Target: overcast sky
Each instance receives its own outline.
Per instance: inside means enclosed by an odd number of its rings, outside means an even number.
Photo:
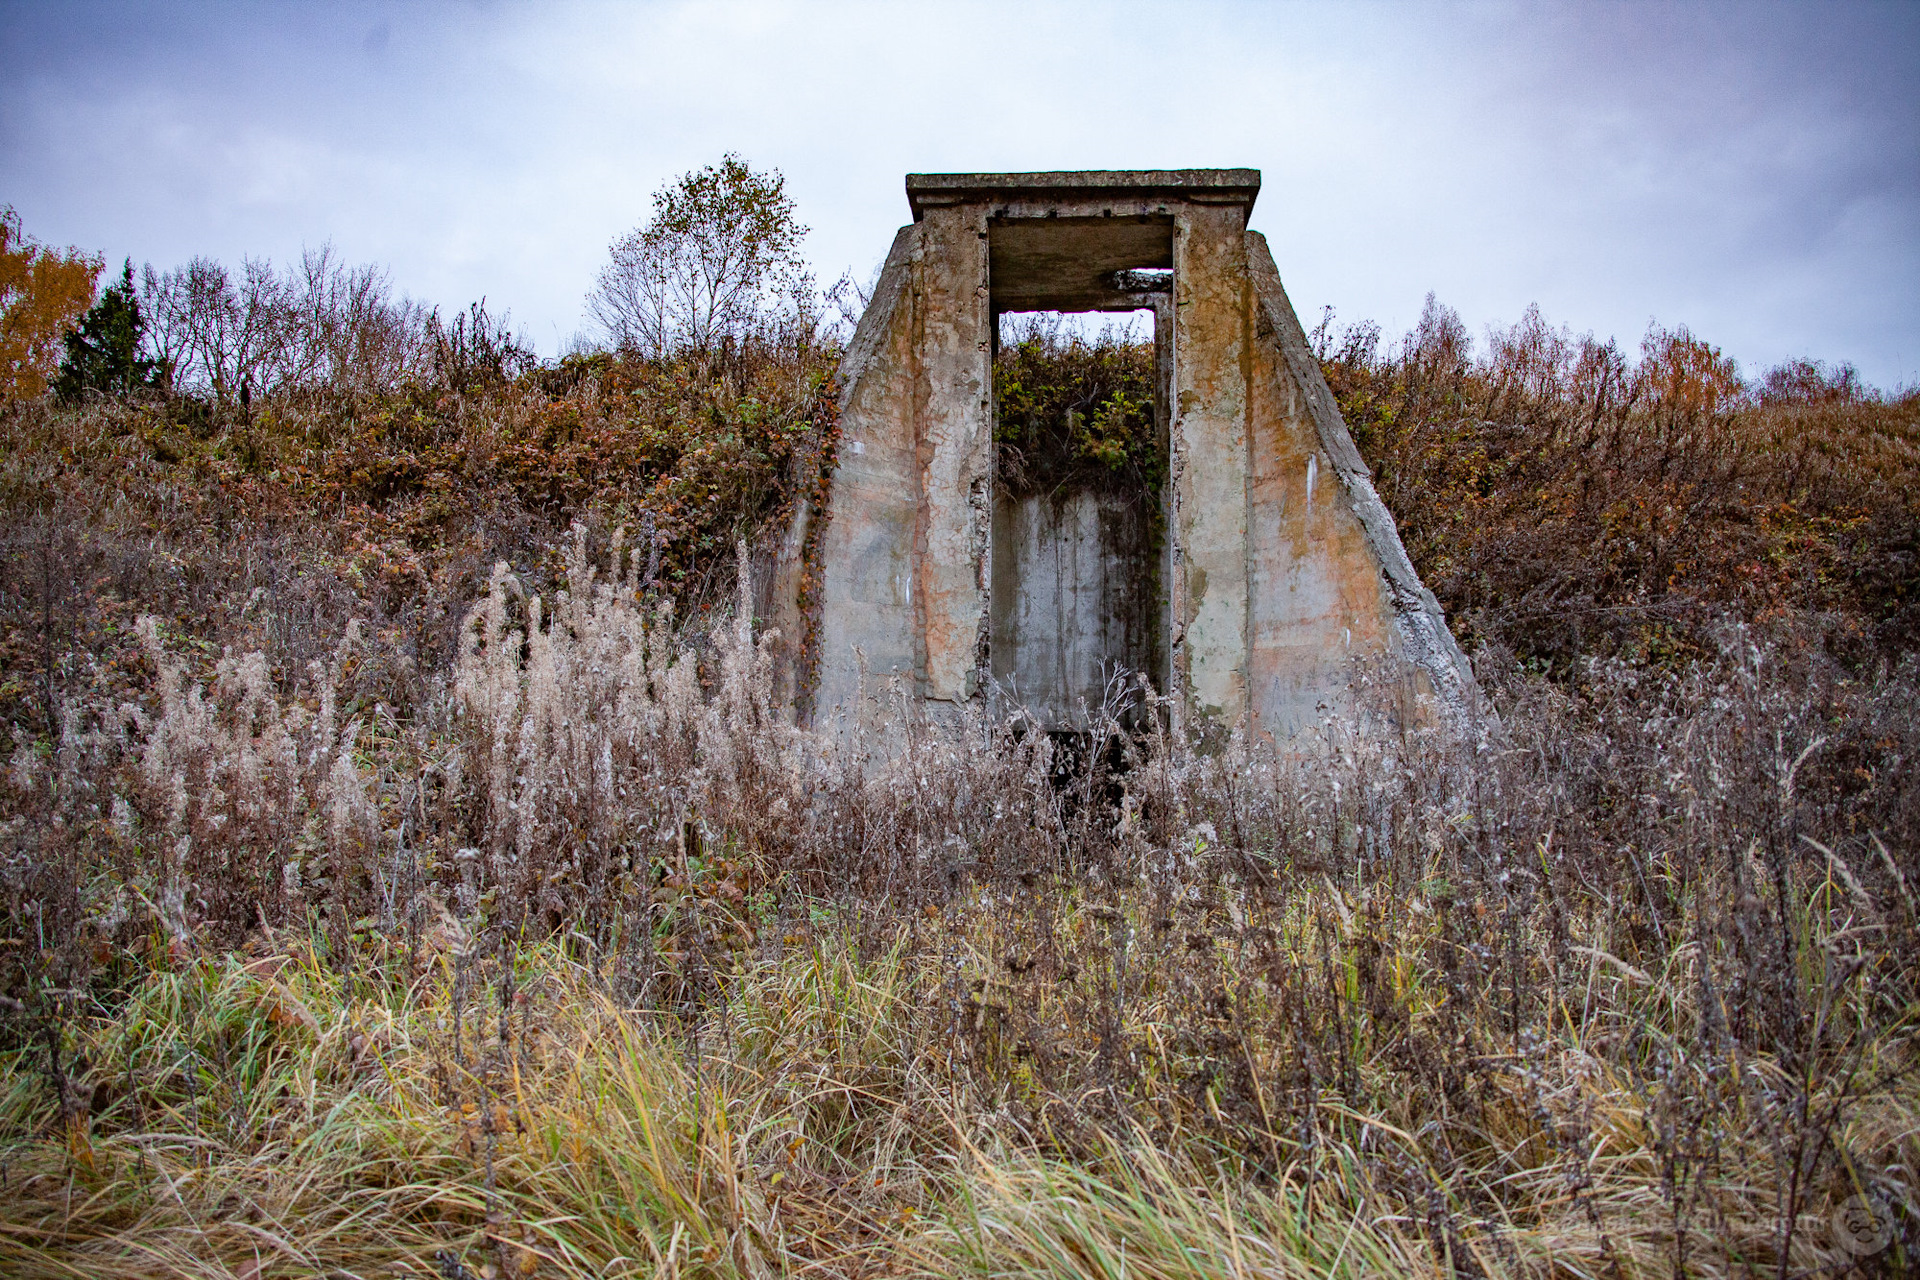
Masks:
[[[37,238],[167,267],[197,254],[286,258],[330,240],[348,259],[384,262],[401,290],[449,309],[483,295],[550,355],[585,325],[582,301],[612,239],[644,218],[657,186],[730,150],[787,175],[819,274],[868,277],[908,214],[901,181],[907,171],[1256,166],[1265,182],[1254,216],[1309,327],[1323,305],[1403,331],[1431,289],[1479,332],[1537,302],[1549,319],[1636,345],[1650,322],[1686,324],[1757,372],[1789,355],[1852,362],[1877,386],[1920,381],[1920,3],[1694,4],[928,4],[670,3],[644,4],[18,4],[0,0],[0,194]]]

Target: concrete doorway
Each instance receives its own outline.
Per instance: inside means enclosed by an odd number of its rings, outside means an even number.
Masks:
[[[1169,688],[1165,555],[1168,398],[1174,253],[1174,219],[1165,215],[1011,216],[1011,210],[988,221],[989,308],[993,318],[995,461],[987,665],[998,695],[1054,732],[1091,730],[1104,702],[1141,674],[1160,692]],[[1086,320],[1143,318],[1148,341],[1139,346],[1102,341]]]
[[[1144,676],[1157,693],[1168,688],[1165,558],[1167,449],[1155,311],[1122,312],[1003,311],[996,316],[994,364],[995,459],[990,560],[988,663],[996,696],[1006,710],[1018,707],[1046,730],[1082,732],[1095,728],[1103,710],[1140,702],[1136,680]]]

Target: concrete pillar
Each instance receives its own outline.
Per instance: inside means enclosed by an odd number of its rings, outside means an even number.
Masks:
[[[978,507],[993,468],[991,340],[986,209],[980,204],[929,208],[922,223],[922,245],[916,274],[918,523],[915,533],[920,643],[919,686],[924,698],[947,703],[961,703],[973,694],[987,596],[981,565],[989,537]]]
[[[1228,728],[1246,712],[1249,587],[1248,504],[1249,462],[1248,313],[1242,207],[1193,204],[1181,209],[1175,216],[1171,537],[1174,545],[1174,665],[1193,719]]]

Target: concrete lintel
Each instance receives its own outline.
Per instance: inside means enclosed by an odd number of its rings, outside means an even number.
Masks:
[[[920,220],[926,207],[955,203],[1016,202],[1092,204],[1162,200],[1238,204],[1249,212],[1260,190],[1261,178],[1258,169],[1125,170],[994,173],[908,174],[905,189],[916,221]]]
[[[1201,202],[1161,197],[1129,199],[1103,197],[1098,199],[1072,200],[1050,199],[995,200],[984,203],[989,216],[997,221],[1034,220],[1072,218],[1109,220],[1118,223],[1129,221],[1170,220],[1181,208]]]
[[[1132,297],[1171,287],[1173,218],[1077,217],[987,218],[993,303],[997,310],[1129,310]],[[1148,273],[1168,272],[1164,278],[1152,279]]]
[[[1127,312],[1153,310],[1158,301],[1169,296],[1169,290],[1117,291],[1055,291],[1042,289],[1027,293],[1012,291],[994,291],[994,303],[996,314],[1012,312]]]
[[[1129,312],[1155,309],[1161,302],[1170,300],[1172,292],[1170,272],[1165,279],[1154,279],[1151,272],[1119,271],[1106,276],[1104,288],[1059,289],[1037,284],[1032,287],[1001,287],[994,290],[995,313],[1038,311],[1073,312]]]

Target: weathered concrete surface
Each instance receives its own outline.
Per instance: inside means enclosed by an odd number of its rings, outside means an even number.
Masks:
[[[841,430],[826,527],[821,539],[823,577],[813,709],[815,723],[860,724],[873,719],[873,695],[884,694],[892,680],[914,679],[919,630],[913,608],[916,528],[920,495],[915,403],[917,362],[912,287],[921,237],[915,225],[900,231],[842,366]]]
[[[1242,208],[1197,205],[1182,210],[1176,221],[1174,375],[1171,433],[1171,520],[1174,548],[1174,669],[1184,680],[1188,711],[1201,719],[1230,725],[1246,714],[1249,581],[1249,393],[1246,364],[1249,310]]]
[[[1074,493],[999,497],[993,513],[991,662],[993,677],[1004,698],[1028,711],[1047,728],[1085,729],[1101,707],[1109,680],[1121,670],[1156,673],[1163,614],[1156,573],[1141,571],[1152,566],[1152,519],[1139,497],[1082,489]]]
[[[1136,292],[1116,287],[1115,276],[1132,271],[1172,268],[1172,221],[1163,215],[1084,218],[996,217],[990,225],[990,287],[995,308],[1001,311],[1134,309],[1143,305]]]
[[[1140,205],[1197,202],[1225,203],[1250,208],[1261,186],[1259,170],[1243,169],[1107,170],[950,174],[908,174],[905,189],[916,222],[930,208],[945,204],[972,203],[999,206],[1024,203],[1038,207],[1035,216],[1105,216],[1137,212]]]
[[[1263,548],[1256,562],[1269,568],[1265,590],[1256,592],[1253,660],[1261,725],[1280,736],[1289,736],[1315,717],[1309,712],[1350,696],[1351,661],[1330,662],[1336,624],[1343,652],[1353,656],[1385,655],[1387,670],[1411,679],[1410,693],[1433,697],[1449,720],[1462,716],[1477,695],[1477,684],[1432,592],[1421,582],[1342,418],[1284,288],[1264,236],[1246,233],[1249,282],[1258,303],[1259,340],[1252,345],[1265,393],[1256,415],[1266,428],[1258,436],[1269,444],[1257,501],[1249,511],[1256,531],[1293,527],[1307,542],[1282,540],[1286,548]],[[1322,483],[1335,502],[1313,504]],[[1286,503],[1289,474],[1297,482],[1291,507]]]
[[[841,439],[830,501],[821,546],[824,569],[818,624],[772,609],[811,640],[815,723],[872,723],[898,688],[908,718],[939,720],[984,693],[988,675],[1035,699],[1047,719],[1072,724],[1113,662],[1150,671],[1171,690],[1177,715],[1204,734],[1241,724],[1286,739],[1353,701],[1358,669],[1369,661],[1405,689],[1459,709],[1472,691],[1471,675],[1430,592],[1421,585],[1332,401],[1261,237],[1245,228],[1260,176],[1249,169],[909,176],[915,225],[901,230],[842,368]],[[1160,563],[1148,564],[1153,539],[1118,519],[1127,497],[1089,492],[995,499],[991,362],[993,323],[1002,309],[1108,310],[1155,308],[1159,424],[1169,459]],[[790,562],[806,531],[800,527],[781,556],[781,584],[800,581]]]
[[[1284,740],[1316,725],[1330,710],[1347,710],[1344,690],[1354,656],[1387,652],[1395,643],[1390,602],[1363,528],[1353,511],[1353,496],[1330,462],[1305,398],[1282,355],[1274,327],[1261,314],[1252,351],[1252,453],[1248,526],[1261,534],[1260,552],[1251,558],[1249,681],[1256,729]]]
[[[957,704],[973,695],[986,605],[986,522],[976,510],[991,476],[991,363],[985,216],[976,207],[956,206],[932,210],[926,223],[901,230],[842,369],[841,439],[822,551],[824,566],[814,717],[873,719],[886,713],[894,690],[906,693],[909,706],[924,699]]]
[[[987,601],[981,561],[987,550],[975,498],[984,498],[993,463],[991,341],[986,215],[978,204],[930,209],[923,218],[914,282],[917,375],[915,413],[919,457],[918,594],[922,640],[921,695],[940,702],[959,703],[974,694],[976,660]]]

